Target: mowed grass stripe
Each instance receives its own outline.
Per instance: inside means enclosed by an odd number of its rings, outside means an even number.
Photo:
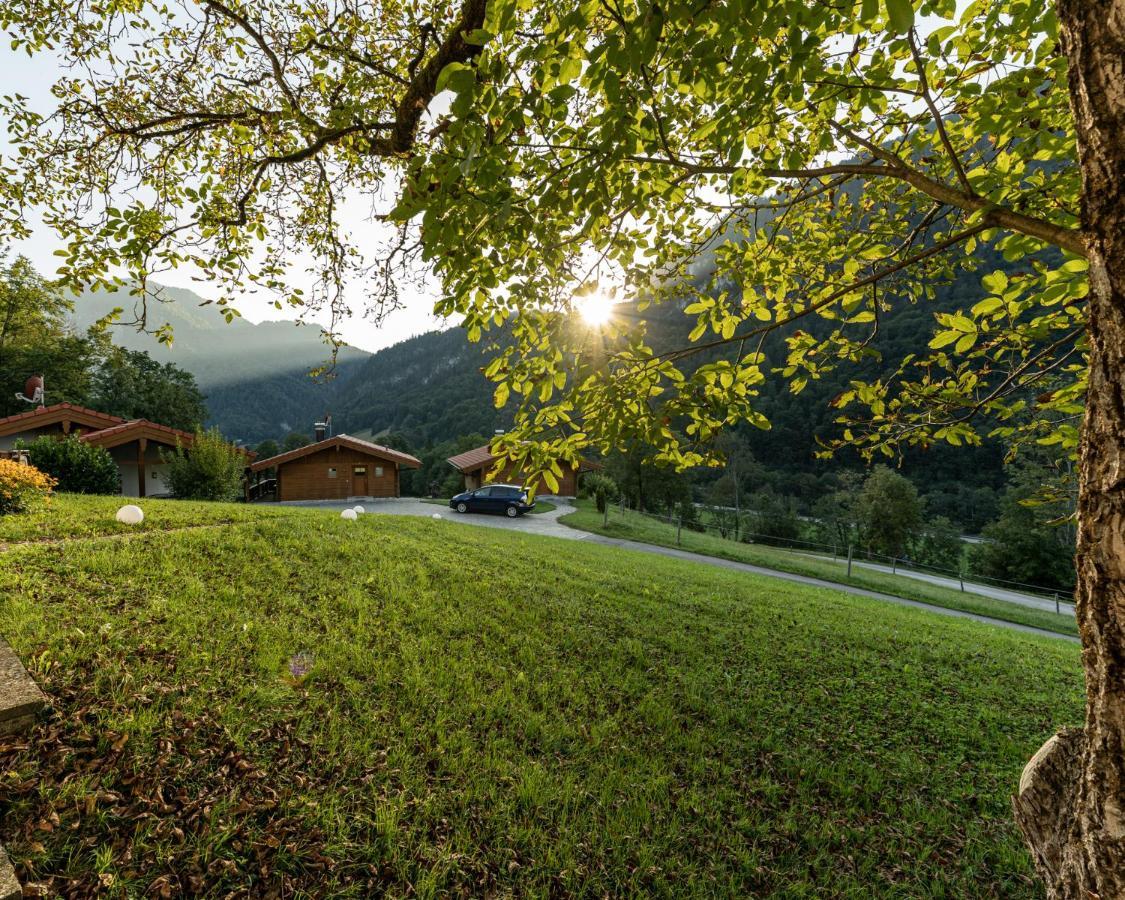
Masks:
[[[223,530],[155,534],[133,541],[21,548],[0,559],[0,615],[7,636],[60,707],[56,742],[105,760],[93,776],[78,773],[82,753],[58,754],[43,727],[27,749],[10,748],[0,762],[15,790],[0,833],[31,878],[69,877],[94,885],[107,873],[121,893],[141,892],[163,875],[202,891],[259,890],[278,884],[311,896],[434,893],[852,896],[1036,896],[1029,859],[1010,821],[1008,799],[1024,761],[1057,725],[1081,720],[1081,682],[1077,648],[842,595],[617,550],[417,519],[365,518],[354,524],[311,510],[297,519],[252,521]],[[171,807],[137,820],[128,782],[137,775]],[[313,655],[312,673],[302,685],[287,683],[285,663],[300,650]],[[208,811],[176,837],[168,822],[187,822],[194,810],[177,796],[215,798]],[[257,778],[221,771],[232,752]],[[53,812],[60,824],[45,833],[34,826]]]

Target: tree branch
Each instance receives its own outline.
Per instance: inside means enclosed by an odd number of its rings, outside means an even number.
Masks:
[[[744,332],[739,332],[728,338],[722,338],[657,355],[653,359],[680,359],[710,349],[745,340],[751,337],[781,328],[833,303],[848,295],[934,256],[987,229],[987,224],[979,223],[971,227],[955,233],[927,248],[834,291],[827,296],[784,319],[762,325]]]

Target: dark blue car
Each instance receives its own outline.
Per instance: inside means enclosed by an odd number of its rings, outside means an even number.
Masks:
[[[485,512],[502,513],[512,518],[519,516],[533,509],[535,504],[528,502],[527,493],[522,487],[502,484],[492,484],[456,495],[450,500],[450,508],[460,513],[475,512]]]

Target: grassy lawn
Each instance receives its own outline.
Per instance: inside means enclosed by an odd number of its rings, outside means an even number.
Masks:
[[[419,518],[364,517],[354,523],[317,509],[280,517],[256,508],[203,505],[196,511],[148,501],[149,522],[182,523],[196,514],[227,527],[144,534],[133,540],[26,545],[0,553],[0,624],[52,700],[56,712],[28,736],[0,745],[0,834],[24,880],[65,895],[530,896],[1038,897],[1031,862],[1011,821],[1009,799],[1024,763],[1056,726],[1082,721],[1082,686],[1077,647],[840,594],[607,548]],[[65,497],[54,507],[61,529],[92,508]],[[292,678],[293,658],[308,674]]]
[[[709,534],[691,531],[685,528],[681,533],[681,549],[872,590],[953,609],[962,610],[1020,624],[1029,625],[1064,634],[1077,635],[1077,625],[1073,614],[1038,610],[968,592],[952,589],[853,565],[852,576],[847,575],[846,564],[762,544],[739,543]],[[576,500],[576,511],[560,517],[559,521],[572,527],[604,535],[676,548],[676,526],[627,510],[623,515],[617,507],[611,511],[608,526],[603,525],[603,515],[597,511],[592,500]]]
[[[534,509],[527,513],[531,515],[544,513],[552,511],[557,508],[555,504],[549,501],[541,500],[536,500]],[[448,508],[450,500],[446,499],[420,498],[426,503],[441,505]]]
[[[241,504],[220,504],[180,501],[139,500],[117,496],[100,496],[56,494],[48,505],[30,514],[15,516],[0,516],[0,546],[17,542],[52,540],[157,531],[208,524],[219,524],[262,520],[274,516],[289,517],[295,509]],[[127,503],[140,503],[145,511],[145,520],[139,527],[117,523],[114,517],[117,510]]]

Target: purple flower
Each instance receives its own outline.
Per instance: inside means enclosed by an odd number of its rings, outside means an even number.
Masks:
[[[288,664],[290,675],[294,681],[302,681],[312,669],[313,661],[312,653],[302,651],[292,656]]]

